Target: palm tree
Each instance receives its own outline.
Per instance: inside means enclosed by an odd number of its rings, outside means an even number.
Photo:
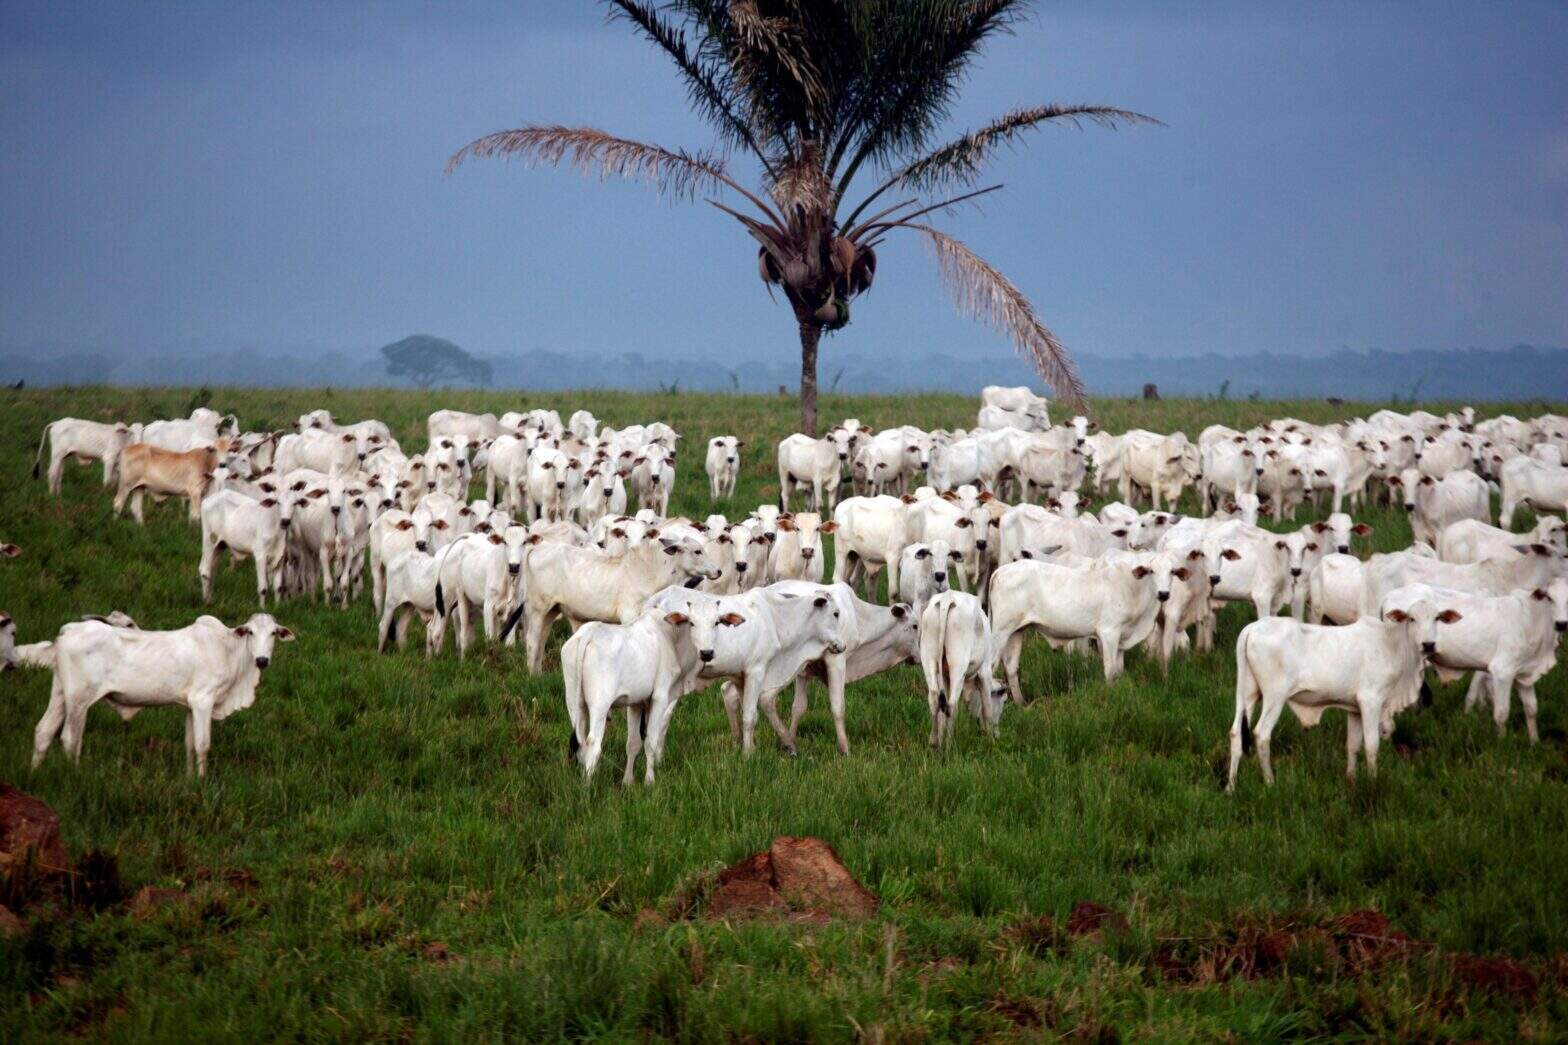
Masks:
[[[793,310],[801,346],[801,431],[816,434],[817,354],[821,334],[848,324],[851,300],[871,287],[877,270],[877,247],[892,233],[905,229],[926,238],[959,310],[992,323],[1062,398],[1080,403],[1084,391],[1069,357],[1019,288],[964,244],[921,219],[1002,187],[972,188],[998,148],[1047,123],[1116,125],[1158,122],[1137,113],[1105,106],[1045,105],[1018,109],[942,145],[931,144],[984,40],[1015,27],[1031,0],[613,0],[610,15],[625,20],[674,61],[695,110],[719,133],[719,148],[695,153],[629,140],[593,128],[535,125],[491,134],[471,142],[450,157],[448,174],[468,157],[512,157],[558,165],[567,161],[587,173],[644,180],[673,198],[732,192],[742,210],[709,196],[708,202],[739,222],[758,243],[757,269],[770,294],[778,287]],[[729,171],[725,158],[738,149],[759,164],[763,189],[750,192]],[[876,171],[881,179],[852,206],[846,203],[852,182],[864,171]]]

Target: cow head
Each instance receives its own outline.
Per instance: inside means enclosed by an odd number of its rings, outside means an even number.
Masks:
[[[277,623],[270,614],[259,613],[250,617],[246,623],[233,629],[231,633],[235,639],[242,641],[249,659],[260,670],[266,669],[271,661],[275,642],[281,641],[286,642],[294,640],[295,634],[289,629]]]

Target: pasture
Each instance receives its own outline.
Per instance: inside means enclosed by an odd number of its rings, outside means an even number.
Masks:
[[[77,906],[39,913],[0,944],[0,1022],[9,1041],[86,1037],[185,1040],[567,1037],[878,1041],[1050,1034],[1105,1038],[1557,1038],[1568,1015],[1559,980],[1568,969],[1568,684],[1560,667],[1540,684],[1542,743],[1528,746],[1518,711],[1501,739],[1487,715],[1461,713],[1462,685],[1436,686],[1436,705],[1404,713],[1377,779],[1346,785],[1340,715],[1309,732],[1286,716],[1273,741],[1277,785],[1267,789],[1249,758],[1235,795],[1222,794],[1241,607],[1224,611],[1214,654],[1179,657],[1166,676],[1145,649],[1129,655],[1127,675],[1106,686],[1097,660],[1027,645],[1022,676],[1030,704],[1008,710],[993,743],[964,715],[946,752],[933,754],[920,669],[904,666],[849,687],[850,758],[837,756],[824,692],[817,686],[793,760],[763,727],[755,757],[739,757],[715,690],[682,701],[654,787],[619,784],[623,720],[617,715],[592,785],[568,759],[556,633],[543,675],[527,676],[514,649],[425,660],[418,646],[378,657],[368,596],[345,611],[294,599],[271,611],[300,637],[279,649],[252,708],[216,726],[208,779],[185,776],[180,715],[154,709],[125,724],[104,706],[91,712],[79,768],[56,752],[30,773],[32,730],[49,697],[48,671],[0,675],[0,776],[57,809],[70,849],[113,853],[127,894],[148,885],[182,891],[180,899],[147,908]],[[0,536],[25,552],[0,564],[0,606],[17,620],[18,642],[39,641],[82,613],[126,610],[146,628],[181,627],[201,613],[197,532],[174,502],[152,508],[146,529],[113,515],[97,469],[69,466],[61,501],[28,476],[41,427],[58,416],[129,420],[186,415],[192,391],[99,389],[0,391]],[[386,420],[407,447],[421,447],[431,409],[588,408],[609,425],[663,419],[684,435],[671,513],[741,515],[778,494],[772,449],[798,416],[793,398],[674,395],[215,390],[210,403],[251,429],[288,427],[307,408]],[[827,925],[680,918],[679,897],[703,876],[765,848],[776,835],[821,836],[883,903],[875,920]],[[1094,415],[1108,431],[1246,426],[1285,414],[1325,422],[1376,409],[1316,402],[1102,401]],[[1264,939],[1369,907],[1436,951],[1413,947],[1388,961],[1350,961],[1316,937],[1275,956]],[[825,398],[825,420],[972,426],[976,401],[958,397]],[[716,433],[747,440],[736,498],[710,509],[701,450]],[[255,611],[254,572],[245,564],[220,569],[213,613],[234,624]],[[1514,957],[1533,974],[1534,991],[1464,973],[1456,952]],[[1082,900],[1123,911],[1129,929],[1074,939],[1063,927]],[[1399,511],[1361,512],[1378,550],[1408,545],[1410,529]],[[1535,416],[1546,404],[1491,405],[1481,412]]]

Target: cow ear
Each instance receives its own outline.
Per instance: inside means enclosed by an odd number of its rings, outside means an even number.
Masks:
[[[1241,558],[1240,554],[1234,549],[1230,549],[1228,548],[1221,553],[1221,557],[1230,561],[1236,561]]]
[[[263,499],[259,502],[262,507],[269,508],[274,507],[278,504],[277,500],[271,497],[268,497]]]
[[[903,620],[909,614],[910,609],[906,604],[898,603],[890,606],[890,611],[895,619]]]
[[[1127,536],[1129,531],[1125,528],[1120,528],[1110,531],[1112,535],[1119,538]]]
[[[409,520],[405,519],[399,521],[394,528],[400,531],[406,531],[410,529],[413,529],[415,524]]]
[[[489,542],[494,545],[503,545],[505,542],[504,538],[500,535],[492,533],[488,537]]]
[[[781,515],[777,521],[777,527],[780,532],[794,532],[795,527],[791,518]]]
[[[537,545],[541,543],[543,539],[542,534],[533,534],[527,538],[526,543],[533,545]]]
[[[1434,479],[1430,476],[1422,477],[1421,485],[1426,486],[1434,485]]]
[[[1548,599],[1549,595],[1547,591],[1540,589],[1535,589],[1531,594],[1532,598],[1537,601],[1544,601]]]
[[[836,532],[838,528],[836,521],[829,521],[819,526],[819,532],[828,533]]]
[[[1200,561],[1203,557],[1203,553],[1201,549],[1193,549],[1188,553],[1187,558],[1188,561]]]
[[[1279,550],[1287,550],[1287,544],[1282,541],[1275,541],[1275,548]]]
[[[1390,621],[1397,623],[1403,623],[1409,621],[1410,617],[1404,612],[1397,609],[1387,611],[1384,615],[1384,619]]]
[[[970,528],[972,525],[972,520],[967,517],[964,517],[957,520],[956,525],[960,528]]]
[[[956,550],[954,550],[949,552],[949,559],[954,562],[960,562],[962,559],[962,553]]]
[[[1311,529],[1316,533],[1323,533],[1328,529],[1328,525],[1322,521],[1311,524]]]
[[[930,548],[923,547],[916,551],[915,558],[918,560],[924,560],[930,556]]]
[[[295,640],[296,636],[292,630],[286,627],[279,626],[274,633],[275,640],[287,642]]]
[[[982,491],[978,497],[979,503],[986,504],[998,499],[993,494],[988,491]]]
[[[1373,527],[1364,523],[1357,523],[1352,528],[1353,533],[1361,536],[1365,536],[1373,532]]]
[[[1172,570],[1172,575],[1180,580],[1185,581],[1189,578],[1190,573],[1186,567],[1179,567]]]
[[[672,541],[662,541],[663,549],[666,555],[673,556],[678,554],[680,549],[679,545]]]
[[[690,623],[690,619],[685,615],[679,612],[672,611],[666,614],[664,619],[668,624],[676,626],[686,625]]]
[[[232,629],[233,634],[238,637],[248,637],[251,633],[250,629],[246,626],[242,625]]]
[[[958,498],[956,494],[950,490],[949,491],[945,491],[940,495],[942,499],[952,502],[956,502]]]
[[[354,437],[350,434],[344,434],[341,438],[342,443],[350,443],[354,442]]]
[[[746,623],[746,618],[737,613],[731,612],[721,617],[718,622],[722,625],[733,627]]]
[[[736,449],[744,448],[747,444],[743,441],[738,440],[736,444]]]
[[[619,527],[615,527],[610,530],[610,535],[619,538],[627,536],[624,529]]]
[[[1551,549],[1547,546],[1540,543],[1534,543],[1530,545],[1531,551],[1538,556],[1551,556]]]
[[[829,603],[829,598],[824,595],[818,595],[813,601],[814,607],[819,609],[826,608]]]
[[[1306,546],[1307,550],[1312,551],[1317,551],[1319,546],[1316,542],[1309,542]]]
[[[1135,579],[1142,579],[1153,572],[1148,567],[1143,565],[1138,565],[1133,569],[1132,574]]]
[[[903,494],[900,499],[905,505],[915,503],[915,498],[909,494]]]

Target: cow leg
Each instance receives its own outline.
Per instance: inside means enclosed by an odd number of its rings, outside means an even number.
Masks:
[[[809,680],[803,675],[797,675],[794,681],[794,694],[789,727],[791,746],[795,744],[798,738],[798,726],[808,707]]]
[[[1463,707],[1466,712],[1473,711],[1483,698],[1488,697],[1488,687],[1491,681],[1489,676],[1486,672],[1478,671],[1473,673],[1466,695]]]
[[[1361,718],[1363,742],[1369,778],[1375,779],[1377,772],[1377,758],[1381,737],[1379,715],[1372,713],[1379,706],[1369,701],[1358,701],[1361,707]]]
[[[256,573],[256,582],[259,605],[264,609],[266,605],[266,597],[269,585],[269,570],[265,550],[258,548],[253,556]]]
[[[1123,672],[1123,657],[1119,642],[1120,638],[1119,632],[1115,630],[1104,630],[1097,632],[1096,639],[1100,649],[1105,682],[1113,682]]]
[[[195,715],[191,709],[187,708],[185,719],[185,744],[186,762],[185,771],[188,776],[195,771],[195,758],[196,754],[195,741]]]
[[[1363,739],[1362,717],[1358,712],[1351,711],[1347,713],[1346,726],[1346,768],[1345,773],[1347,782],[1354,784],[1357,767],[1358,755]]]
[[[48,474],[48,486],[49,492],[57,496],[62,493],[63,473],[66,456],[56,453],[52,453]],[[106,473],[112,475],[113,471],[106,461]]]
[[[388,605],[383,609],[378,626],[378,638],[377,649],[378,653],[385,652],[395,618],[397,607]]]
[[[761,698],[760,681],[755,679],[751,674],[744,678],[740,693],[741,703],[741,744],[743,756],[749,757],[753,752],[755,744],[755,730]]]
[[[626,760],[622,781],[623,785],[630,786],[635,780],[634,770],[636,759],[643,746],[643,734],[647,726],[647,705],[639,704],[628,704],[625,711],[627,729],[626,752]],[[651,766],[651,751],[649,761]]]
[[[43,762],[48,750],[60,732],[66,716],[66,699],[64,687],[57,672],[51,687],[51,698],[46,710],[35,728],[32,768],[36,769]]]
[[[1538,708],[1534,681],[1526,682],[1520,679],[1519,684],[1520,697],[1526,719],[1527,731],[1529,742],[1533,745],[1539,742],[1537,723],[1537,712]]]
[[[455,638],[455,642],[460,660],[466,659],[466,652],[474,637],[470,607],[468,600],[463,592],[455,592],[455,612],[458,619]]]
[[[525,613],[525,659],[530,673],[541,673],[545,650],[545,641],[551,619],[550,610],[540,610],[530,607]]]
[[[792,734],[785,726],[778,713],[777,706],[778,688],[759,694],[759,703],[770,724],[780,739],[781,745],[790,756],[795,758],[798,754]]]
[[[1505,671],[1490,671],[1493,715],[1500,737],[1506,734],[1507,722],[1511,708],[1511,699],[1514,677]]]
[[[730,681],[725,681],[721,688],[721,696],[732,734],[732,738],[737,745],[741,743],[742,738],[740,712],[740,690]]]
[[[995,648],[1002,649],[1002,663],[1012,701],[1021,707],[1024,703],[1019,676],[1019,666],[1025,634],[1021,630],[1007,633],[997,641]]]
[[[601,753],[609,715],[612,709],[607,707],[602,708],[590,707],[587,737],[580,756],[582,760],[585,783],[590,781]]]
[[[215,569],[216,551],[216,543],[211,541],[208,536],[204,534],[201,556],[198,571],[202,589],[202,599],[204,603],[211,603],[213,596],[213,577]]]
[[[833,717],[839,754],[847,757],[850,753],[845,724],[845,687],[846,683],[844,666],[830,663],[827,666],[827,685],[831,712]],[[791,733],[794,737],[793,723]]]
[[[68,700],[64,707],[64,719],[61,736],[62,748],[73,764],[79,761],[87,712],[92,702],[87,700]]]
[[[1516,498],[1512,498],[1505,494],[1500,502],[1499,526],[1506,530],[1512,530],[1512,518],[1518,502]]]
[[[928,707],[931,717],[932,724],[928,742],[932,750],[939,750],[941,739],[942,706],[945,700],[941,692],[942,682],[938,680],[934,685],[928,682],[927,688],[928,694]]]
[[[1262,712],[1254,729],[1254,737],[1261,771],[1266,783],[1272,785],[1274,781],[1271,758],[1271,735],[1285,706],[1285,701],[1264,699]]]

